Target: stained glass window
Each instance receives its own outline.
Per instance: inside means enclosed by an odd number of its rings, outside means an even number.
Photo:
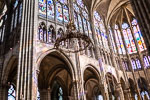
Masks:
[[[62,6],[58,1],[56,4],[56,17],[58,21],[62,22],[63,20],[62,7]]]
[[[54,5],[53,0],[47,0],[47,12],[48,18],[54,18]]]
[[[46,29],[44,23],[42,23],[39,27],[39,40],[46,42],[47,38]]]
[[[39,13],[40,15],[45,17],[46,15],[46,0],[39,0]]]
[[[10,85],[10,88],[8,90],[8,100],[16,100],[16,94],[15,89],[13,85]]]
[[[110,39],[111,39],[111,43],[114,53],[118,52],[116,51],[116,47],[113,36],[112,31],[109,27]]]
[[[132,59],[132,67],[135,71],[137,68],[136,69],[136,64],[135,60]]]
[[[52,43],[56,40],[56,36],[54,32],[54,27],[52,26],[51,25],[48,31],[48,43]]]
[[[94,12],[94,23],[95,29],[97,36],[98,39],[97,40],[99,41],[99,45],[101,45],[104,44],[102,45],[106,48],[105,49],[109,50],[108,42],[108,38],[106,34],[106,32],[103,21],[100,17],[100,16],[95,10]]]
[[[132,22],[132,24],[134,35],[138,43],[138,45],[140,49],[140,51],[142,51],[146,49],[146,48],[143,37],[139,28],[139,24],[138,26],[137,21],[135,18]]]
[[[15,16],[14,27],[15,28],[17,24],[18,14],[18,7],[15,12]]]
[[[119,54],[125,54],[126,52],[125,53],[125,48],[123,44],[123,42],[120,31],[118,28],[118,25],[115,25],[115,32],[114,30],[115,34],[115,37],[118,48]]]
[[[83,33],[83,29],[82,20],[80,15],[78,15],[79,27],[80,32]]]
[[[148,60],[147,56],[144,56],[144,59],[145,67],[150,67],[150,64]]]
[[[147,98],[149,100],[150,99],[149,95],[147,91],[143,91],[142,90],[141,95],[143,99],[144,100]]]
[[[38,90],[37,93],[37,100],[40,100],[40,94]]]
[[[63,12],[64,16],[64,22],[67,22],[65,23],[69,22],[69,10],[67,6],[65,4],[64,6]]]
[[[14,9],[16,8],[19,2],[19,0],[15,0]]]
[[[60,87],[58,92],[58,96],[59,100],[63,100],[63,91],[61,87]]]
[[[77,30],[79,30],[78,23],[77,15],[75,11],[74,14],[74,22]]]
[[[19,15],[19,23],[21,23],[22,15],[22,3],[20,4]]]
[[[86,19],[84,18],[83,18],[84,30],[85,34],[88,35],[88,31]]]
[[[136,61],[137,69],[141,69],[141,65],[139,59],[136,59]]]
[[[82,0],[77,0],[77,4],[81,6],[83,9],[84,5],[83,3]]]

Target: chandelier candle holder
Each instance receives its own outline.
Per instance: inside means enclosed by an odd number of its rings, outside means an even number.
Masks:
[[[56,41],[54,45],[54,48],[58,49],[58,50],[67,52],[72,53],[76,53],[84,50],[92,44],[90,37],[89,37],[85,34],[80,33],[82,32],[77,31],[75,26],[73,22],[74,21],[70,21],[68,25],[67,23],[66,29],[67,27],[66,33],[63,35],[62,35],[56,39]],[[62,43],[66,43],[67,41],[67,46],[62,46]]]

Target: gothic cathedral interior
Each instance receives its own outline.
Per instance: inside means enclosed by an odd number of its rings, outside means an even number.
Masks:
[[[0,0],[0,100],[150,100],[150,0]]]

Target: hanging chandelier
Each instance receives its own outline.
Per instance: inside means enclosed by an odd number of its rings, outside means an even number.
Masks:
[[[67,52],[72,53],[76,53],[84,50],[92,44],[91,39],[85,34],[80,33],[82,32],[77,31],[75,26],[72,20],[71,22],[70,20],[69,24],[66,25],[67,30],[66,31],[63,35],[61,35],[57,38],[55,43],[54,46],[56,49]],[[65,43],[65,47],[64,45]]]

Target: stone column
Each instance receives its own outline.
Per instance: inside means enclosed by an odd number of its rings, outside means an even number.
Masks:
[[[17,87],[16,96],[16,100],[34,100],[36,99],[37,87],[37,80],[35,68],[37,66],[34,66],[33,61],[34,63],[34,58],[32,57],[35,57],[33,53],[34,45],[33,47],[34,34],[37,33],[37,29],[36,22],[38,21],[37,19],[38,13],[37,15],[38,7],[38,1],[36,0],[24,0],[22,1],[23,3],[22,19],[21,26],[20,40],[19,57],[18,65],[17,78]]]
[[[79,100],[78,96],[79,98],[79,96],[78,92],[79,94],[78,88],[79,90],[78,86],[78,82],[79,81],[75,80],[73,82],[73,92],[74,96],[73,94],[73,100]]]
[[[51,100],[51,91],[49,87],[48,89],[44,89],[40,90],[40,100]]]
[[[148,51],[150,51],[150,8],[149,4],[150,6],[150,1],[148,0],[130,0],[131,2],[131,4],[133,8],[134,14],[135,12],[136,17],[138,20],[139,25],[141,30],[142,31],[144,40],[147,47]],[[150,52],[149,53],[150,55]]]

